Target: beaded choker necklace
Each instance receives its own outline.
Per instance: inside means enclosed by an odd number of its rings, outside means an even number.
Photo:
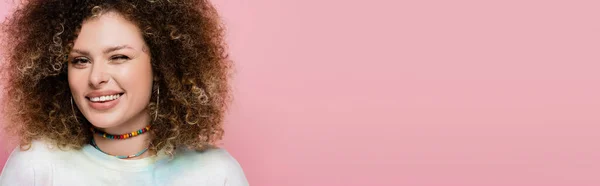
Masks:
[[[92,137],[91,145],[98,150],[103,153],[108,155],[113,156],[120,159],[126,159],[130,158],[137,157],[144,153],[149,149],[147,148],[146,148],[139,152],[133,155],[124,156],[122,155],[113,155],[105,152],[100,149],[96,144],[94,139]]]
[[[102,131],[98,130],[93,127],[89,128],[92,132],[101,136],[104,138],[110,139],[114,139],[118,140],[125,139],[137,136],[146,132],[150,129],[150,125],[149,125],[144,128],[129,133],[117,135],[109,134]]]

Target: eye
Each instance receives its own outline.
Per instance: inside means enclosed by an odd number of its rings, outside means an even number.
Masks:
[[[73,65],[78,66],[83,66],[86,64],[84,63],[89,63],[89,60],[87,58],[81,57],[76,57],[78,58],[74,58],[71,62]]]
[[[109,59],[112,61],[123,62],[127,60],[128,60],[132,59],[127,56],[123,55],[116,55],[114,56],[113,56]]]

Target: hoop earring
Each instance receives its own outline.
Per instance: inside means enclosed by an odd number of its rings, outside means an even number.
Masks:
[[[160,86],[157,86],[157,94],[156,109],[155,114],[154,121],[156,121],[158,115],[159,105],[159,100],[160,90]]]
[[[75,113],[73,103],[73,98],[72,95],[70,101],[73,114],[74,117],[77,123],[79,123],[79,122]]]

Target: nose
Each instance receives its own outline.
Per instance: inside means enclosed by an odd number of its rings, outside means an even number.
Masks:
[[[106,72],[106,67],[103,65],[99,63],[94,63],[92,67],[92,68],[89,79],[89,85],[93,88],[101,88],[103,85],[108,83],[110,79],[110,74]]]

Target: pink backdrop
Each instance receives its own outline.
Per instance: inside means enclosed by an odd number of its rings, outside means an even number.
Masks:
[[[283,0],[217,0],[216,4],[221,11],[229,30],[228,34],[232,57],[237,62],[234,83],[236,98],[227,122],[225,146],[241,163],[251,184],[258,186],[301,186],[312,185],[351,186],[374,185],[380,186],[413,185],[431,186],[435,185],[488,186],[520,185],[553,186],[563,185],[600,186],[600,133],[600,72],[600,13],[597,1],[586,0],[538,1],[533,0],[459,1],[427,0],[421,1]],[[7,6],[3,4],[2,15],[6,14]],[[7,157],[0,154],[1,163]]]

